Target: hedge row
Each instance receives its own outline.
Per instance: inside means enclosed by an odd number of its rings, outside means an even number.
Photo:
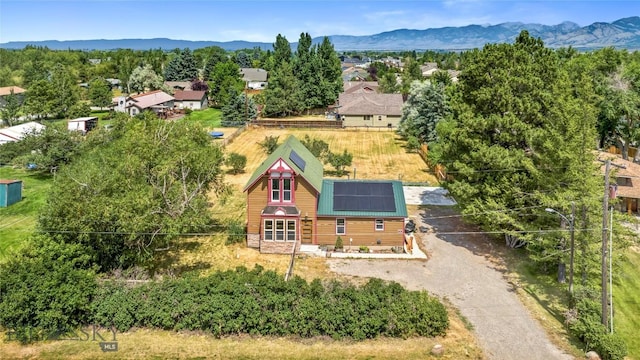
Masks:
[[[381,336],[398,337],[443,335],[448,327],[448,319],[445,307],[436,299],[431,297],[425,292],[407,291],[396,283],[388,283],[375,279],[360,287],[334,281],[324,284],[317,280],[308,283],[297,276],[285,283],[280,275],[257,266],[251,271],[244,268],[218,273],[205,278],[188,278],[149,283],[133,287],[117,283],[104,283],[97,291],[91,307],[95,322],[103,326],[114,326],[120,331],[125,331],[133,327],[150,327],[171,330],[200,330],[209,331],[217,336],[237,334],[271,335],[275,336],[294,335],[305,337],[327,335],[336,338],[348,337],[359,340]]]

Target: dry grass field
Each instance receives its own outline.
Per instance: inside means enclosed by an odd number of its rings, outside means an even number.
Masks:
[[[100,349],[97,341],[48,341],[22,346],[15,342],[0,342],[0,358],[5,359],[293,359],[423,359],[484,359],[482,352],[471,332],[465,328],[464,322],[457,316],[454,310],[449,308],[450,330],[445,337],[431,338],[392,339],[388,338],[375,339],[358,342],[352,341],[338,341],[326,338],[303,339],[297,338],[277,338],[240,336],[216,338],[208,334],[139,329],[116,335],[119,351],[103,353]],[[442,344],[445,350],[443,356],[434,356],[430,352],[435,344]],[[98,332],[108,341],[112,341],[112,335],[107,336],[107,331],[103,330]]]
[[[417,153],[407,153],[404,147],[405,142],[394,131],[371,129],[367,130],[331,129],[286,129],[252,128],[244,132],[230,144],[226,148],[227,152],[235,152],[247,156],[247,165],[244,174],[234,175],[228,175],[227,179],[230,184],[235,184],[240,189],[245,185],[253,171],[265,160],[267,155],[259,145],[267,136],[277,136],[281,144],[289,135],[293,135],[302,140],[305,135],[327,142],[331,151],[340,153],[345,149],[353,155],[353,162],[350,168],[350,176],[353,177],[353,168],[356,168],[356,179],[398,179],[409,182],[427,182],[434,187],[438,182]],[[325,164],[325,170],[332,170],[331,165]]]

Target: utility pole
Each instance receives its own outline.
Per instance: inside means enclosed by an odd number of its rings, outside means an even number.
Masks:
[[[609,176],[611,161],[606,159],[605,166],[605,182],[603,204],[603,217],[602,238],[601,279],[602,295],[601,300],[602,312],[601,317],[602,315],[601,321],[605,328],[608,328],[608,311],[607,280],[607,275],[608,271],[607,266],[607,244],[608,236],[607,238],[608,222],[608,201],[610,192],[609,187]]]

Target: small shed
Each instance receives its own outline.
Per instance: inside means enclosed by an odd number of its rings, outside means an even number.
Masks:
[[[22,198],[22,180],[4,180],[0,179],[0,207],[7,207],[21,200]]]
[[[68,130],[72,130],[80,131],[84,133],[88,132],[97,127],[98,121],[98,117],[83,117],[69,120],[68,121]]]

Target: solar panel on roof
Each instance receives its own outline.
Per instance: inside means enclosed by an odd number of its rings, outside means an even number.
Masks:
[[[298,168],[303,171],[305,170],[306,163],[304,159],[303,159],[293,150],[291,150],[289,158]]]
[[[338,181],[334,182],[333,203],[333,211],[393,212],[396,212],[395,201],[392,183],[376,182],[359,182]]]

